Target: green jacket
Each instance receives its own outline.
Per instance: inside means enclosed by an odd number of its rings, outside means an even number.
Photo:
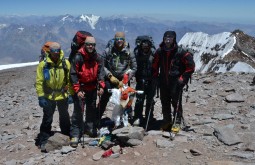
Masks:
[[[36,84],[36,90],[38,97],[44,96],[45,97],[51,100],[60,100],[64,99],[68,97],[68,94],[73,95],[74,93],[70,80],[70,62],[66,59],[65,59],[67,71],[66,79],[65,77],[65,73],[64,69],[62,65],[62,60],[64,57],[64,53],[61,49],[60,57],[57,63],[56,64],[47,56],[45,61],[41,61],[37,67]],[[43,71],[46,64],[46,61],[50,67],[49,66],[50,79],[48,80],[44,80],[44,76]]]

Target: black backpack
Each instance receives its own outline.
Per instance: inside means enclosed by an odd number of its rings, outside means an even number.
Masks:
[[[90,36],[94,36],[89,32],[85,31],[77,31],[73,38],[71,45],[71,52],[68,59],[70,62],[71,63],[72,63],[72,59],[73,61],[75,55],[82,46],[82,44],[83,46],[86,39],[86,37]]]

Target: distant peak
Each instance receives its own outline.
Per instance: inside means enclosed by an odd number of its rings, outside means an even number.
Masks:
[[[84,22],[82,21],[89,23],[89,24],[93,30],[94,28],[95,30],[95,26],[98,21],[100,17],[101,16],[96,16],[92,14],[87,14],[89,15],[82,14],[79,18],[79,22]]]

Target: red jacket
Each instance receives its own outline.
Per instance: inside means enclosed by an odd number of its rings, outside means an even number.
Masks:
[[[91,54],[89,54],[86,52],[84,47],[82,47],[75,56],[75,57],[71,66],[71,70],[70,72],[72,84],[73,84],[73,88],[76,93],[82,90],[85,91],[91,91],[96,89],[98,84],[100,88],[105,88],[104,77],[105,76],[103,60],[101,59],[99,54],[95,51]]]

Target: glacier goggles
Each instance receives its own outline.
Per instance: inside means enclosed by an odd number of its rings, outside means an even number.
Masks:
[[[62,49],[50,49],[50,53],[54,53],[59,54],[61,50]]]
[[[117,37],[116,39],[115,37],[115,41],[124,41],[125,39],[121,37]]]
[[[85,43],[86,46],[90,46],[95,47],[96,45],[96,43],[92,43],[86,42]]]

